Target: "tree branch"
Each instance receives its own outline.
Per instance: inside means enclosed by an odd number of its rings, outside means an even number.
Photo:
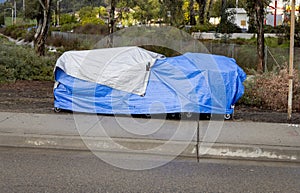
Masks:
[[[45,5],[42,1],[43,0],[39,0],[39,2],[45,11],[46,8]]]

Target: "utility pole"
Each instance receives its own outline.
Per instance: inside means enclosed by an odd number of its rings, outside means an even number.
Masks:
[[[292,0],[291,8],[292,6],[291,13],[291,23],[290,40],[290,49],[289,66],[289,83],[288,100],[288,120],[290,121],[292,117],[292,108],[293,90],[293,77],[294,55],[294,43],[295,25],[295,0]]]

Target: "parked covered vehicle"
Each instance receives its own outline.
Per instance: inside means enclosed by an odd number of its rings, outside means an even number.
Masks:
[[[246,75],[242,69],[237,65],[234,59],[223,56],[199,53],[186,53],[182,55],[174,57],[168,57],[137,47],[120,47],[116,48],[111,48],[82,51],[73,51],[65,52],[58,60],[55,67],[54,107],[57,111],[63,109],[78,112],[108,114],[136,114],[193,113],[223,114],[231,115],[233,112],[233,107],[244,93],[243,81],[246,79]]]

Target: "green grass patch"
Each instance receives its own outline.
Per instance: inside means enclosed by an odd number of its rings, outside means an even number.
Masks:
[[[36,25],[36,20],[26,19],[18,17],[17,16],[16,25]],[[12,21],[12,17],[5,17],[5,25],[7,26],[11,26],[13,24]]]

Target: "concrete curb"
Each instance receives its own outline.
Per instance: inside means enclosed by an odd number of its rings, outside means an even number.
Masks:
[[[6,134],[0,134],[0,146],[11,147],[18,147],[41,148],[57,149],[74,150],[97,151],[109,152],[132,153],[150,154],[157,155],[176,155],[174,149],[179,148],[186,147],[184,151],[179,155],[187,157],[195,157],[197,154],[196,149],[196,145],[194,142],[188,143],[181,141],[168,142],[167,146],[164,148],[159,148],[159,146],[167,143],[167,141],[161,140],[140,139],[120,138],[87,137],[73,136],[65,136],[43,135],[38,135],[26,134],[22,135]]]
[[[213,144],[209,144],[205,143],[201,145],[200,144],[199,153],[201,157],[214,158],[218,158],[241,159],[252,160],[275,161],[298,162],[300,163],[300,147],[279,146],[259,145],[237,144],[219,144],[217,143]]]
[[[45,135],[40,135],[28,134],[20,135],[5,133],[7,134],[0,134],[0,146],[11,147],[45,148],[55,149],[74,150],[95,151],[110,152],[144,154],[163,156],[177,156],[175,149],[185,147],[185,150],[178,156],[196,158],[197,156],[196,142],[187,143],[179,141],[168,142],[164,140],[135,139],[125,138],[114,138],[88,137],[82,138],[79,136],[67,136]],[[199,154],[200,158],[238,159],[247,160],[270,161],[283,161],[300,163],[300,147],[280,146],[259,145],[237,144],[211,143],[201,142],[199,145]],[[169,144],[163,148],[158,148],[163,144]]]

